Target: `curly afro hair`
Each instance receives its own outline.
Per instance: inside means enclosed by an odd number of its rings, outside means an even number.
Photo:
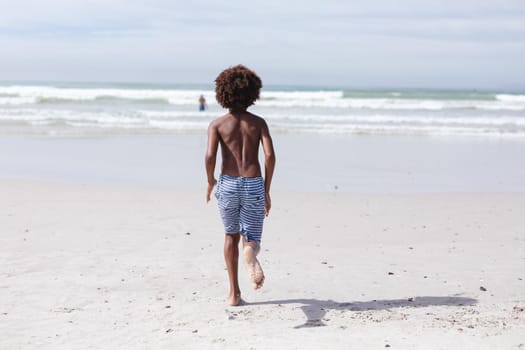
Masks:
[[[261,80],[256,73],[242,65],[237,65],[224,70],[220,73],[215,80],[216,86],[215,90],[216,94],[216,98],[218,102],[222,107],[232,109],[245,109],[254,104],[259,97],[259,93],[262,86]]]

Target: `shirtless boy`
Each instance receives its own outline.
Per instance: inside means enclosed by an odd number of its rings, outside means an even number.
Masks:
[[[229,278],[230,290],[227,302],[233,306],[239,305],[241,301],[241,294],[238,282],[238,272],[239,242],[242,236],[244,262],[254,289],[262,287],[264,280],[264,274],[256,257],[260,250],[260,246],[264,217],[268,215],[271,205],[270,188],[275,165],[275,156],[271,137],[266,122],[262,118],[246,111],[259,97],[259,93],[262,86],[260,78],[252,71],[240,64],[222,71],[216,79],[216,98],[220,105],[229,110],[227,114],[211,122],[208,129],[208,143],[205,161],[208,183],[205,201],[209,202],[213,188],[217,184],[216,196],[225,230],[224,254]],[[217,150],[220,143],[222,158],[221,174],[218,183],[214,176]],[[260,144],[262,144],[265,157],[265,171],[263,179],[258,158]]]

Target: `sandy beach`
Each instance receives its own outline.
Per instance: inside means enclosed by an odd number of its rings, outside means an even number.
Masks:
[[[5,2],[0,20],[0,350],[148,350],[167,349],[282,350],[396,349],[408,350],[525,350],[525,1],[261,1],[27,1]],[[237,261],[236,239],[236,231],[246,235]],[[271,202],[271,211],[264,221],[260,247],[261,222]],[[217,178],[221,190],[211,189]]]
[[[274,191],[272,211],[266,223],[260,260],[267,276],[263,290],[252,291],[243,269],[240,278],[245,306],[226,307],[227,278],[222,255],[223,238],[216,203],[204,204],[204,189],[156,188],[142,186],[58,183],[4,179],[0,183],[2,221],[0,235],[1,281],[0,288],[0,348],[7,349],[103,349],[233,348],[246,349],[390,348],[407,349],[519,349],[525,347],[525,238],[522,221],[525,204],[525,193],[318,193]]]

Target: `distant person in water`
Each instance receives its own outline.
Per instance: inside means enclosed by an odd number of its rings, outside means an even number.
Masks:
[[[208,142],[205,161],[208,183],[205,201],[209,202],[213,188],[217,184],[216,196],[225,233],[224,255],[229,277],[230,290],[227,302],[233,306],[241,304],[241,294],[238,281],[239,242],[242,235],[243,251],[243,259],[251,282],[254,289],[262,288],[265,276],[256,257],[260,250],[263,222],[271,207],[270,188],[275,165],[275,158],[272,140],[267,124],[264,119],[246,111],[258,99],[262,83],[257,74],[240,64],[222,71],[216,79],[216,99],[222,107],[229,109],[228,113],[211,122],[208,129]],[[220,143],[222,158],[221,173],[218,183],[214,176],[217,151]],[[265,173],[263,179],[258,158],[260,144],[262,144],[265,160]]]
[[[200,95],[199,102],[199,111],[204,111],[207,107],[206,100],[203,95]]]

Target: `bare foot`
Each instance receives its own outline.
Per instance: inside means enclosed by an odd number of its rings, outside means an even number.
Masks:
[[[262,287],[264,282],[265,277],[262,269],[256,256],[260,248],[258,246],[257,251],[251,246],[245,246],[243,251],[245,267],[246,267],[250,281],[252,282],[252,286],[254,289],[258,289]]]
[[[227,299],[228,304],[231,306],[237,306],[241,304],[241,300],[242,301],[240,292],[235,294],[233,293],[231,293],[229,297]]]

